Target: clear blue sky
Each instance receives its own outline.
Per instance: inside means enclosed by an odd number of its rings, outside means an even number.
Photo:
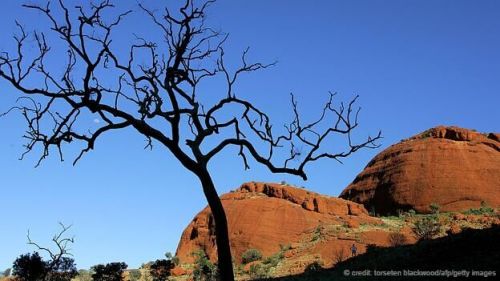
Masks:
[[[488,132],[499,131],[500,77],[500,1],[421,0],[409,1],[247,1],[219,0],[209,12],[209,24],[231,34],[226,46],[230,64],[235,63],[240,52],[250,45],[252,58],[268,62],[279,60],[277,67],[243,78],[236,91],[251,99],[278,120],[276,127],[289,115],[289,92],[296,93],[304,116],[312,118],[326,98],[328,91],[337,91],[345,101],[356,94],[360,94],[361,115],[359,137],[382,130],[384,137],[381,149],[361,151],[341,165],[334,161],[320,161],[308,169],[310,181],[304,183],[298,178],[271,174],[255,165],[248,171],[243,171],[240,161],[231,150],[218,157],[211,169],[220,194],[224,193],[247,181],[285,181],[336,197],[376,153],[393,143],[436,125],[456,125]],[[29,228],[35,240],[45,244],[58,229],[57,221],[73,224],[72,233],[77,239],[72,249],[78,266],[85,269],[97,263],[124,261],[132,267],[162,257],[165,251],[174,252],[182,231],[194,216],[206,203],[196,179],[179,165],[164,149],[158,147],[151,152],[142,150],[145,140],[130,130],[106,136],[98,142],[95,151],[88,153],[75,168],[69,160],[61,164],[54,156],[35,169],[36,154],[32,154],[23,161],[17,161],[23,150],[21,137],[25,128],[20,116],[14,114],[0,119],[0,192],[0,269],[10,267],[17,255],[35,250],[26,244],[26,232]],[[37,14],[19,8],[20,1],[3,1],[0,11],[0,51],[12,48],[15,18],[21,21],[30,29],[45,23]],[[134,32],[154,38],[156,34],[137,19],[143,15],[138,12],[126,22],[122,40]],[[0,81],[0,112],[13,105],[18,93]],[[123,10],[134,6],[136,1],[116,1]],[[156,1],[149,0],[146,5],[158,5]],[[75,153],[70,147],[67,158]]]

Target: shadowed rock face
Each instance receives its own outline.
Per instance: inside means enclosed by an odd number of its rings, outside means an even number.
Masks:
[[[396,213],[398,209],[404,210],[413,209],[419,212],[428,212],[430,203],[438,203],[443,211],[458,211],[479,207],[482,201],[493,207],[500,206],[500,133],[483,134],[463,128],[439,126],[426,131],[392,146],[377,155],[355,179],[341,194],[341,198],[364,204],[368,210],[381,214]]]
[[[243,252],[251,248],[259,249],[265,257],[280,251],[280,245],[288,245],[299,242],[313,232],[320,225],[344,225],[348,227],[357,227],[362,223],[380,223],[378,219],[369,217],[367,211],[362,205],[342,199],[320,195],[306,190],[278,184],[254,183],[245,183],[237,190],[221,197],[228,221],[233,257],[239,261]],[[183,232],[177,251],[177,255],[182,262],[193,262],[192,252],[199,249],[204,250],[211,260],[216,260],[217,256],[216,251],[213,220],[208,206],[198,214]]]

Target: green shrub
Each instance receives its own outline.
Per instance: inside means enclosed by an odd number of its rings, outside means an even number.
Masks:
[[[429,207],[432,214],[439,214],[440,209],[440,205],[436,203],[431,203]]]
[[[0,272],[0,277],[9,277],[11,273],[11,268],[9,268],[5,270],[1,273]]]
[[[403,218],[405,214],[405,213],[402,209],[398,209],[396,210],[397,214],[398,219],[399,218]]]
[[[112,262],[105,265],[101,264],[93,266],[91,269],[94,273],[92,275],[92,281],[123,281],[124,279],[123,273],[128,267],[126,263],[122,262]]]
[[[171,271],[175,266],[171,260],[163,259],[159,260],[157,260],[150,265],[150,269],[149,272],[152,277],[153,277],[153,281],[166,281],[171,274]]]
[[[312,242],[320,240],[322,236],[323,232],[324,229],[322,225],[318,225],[315,229],[312,236],[311,241]]]
[[[272,277],[271,273],[272,269],[278,266],[280,262],[284,259],[284,252],[290,249],[292,247],[289,245],[280,245],[280,251],[266,258],[261,263],[251,264],[249,273],[252,278],[260,279]]]
[[[171,259],[172,263],[177,266],[180,264],[180,260],[179,257],[175,256],[174,255]]]
[[[83,269],[79,270],[78,271],[78,275],[72,280],[83,281],[92,281],[92,271]],[[132,281],[134,281],[133,279]]]
[[[249,274],[252,279],[261,279],[270,277],[270,267],[259,263],[258,263],[250,265]]]
[[[140,270],[136,269],[133,269],[128,271],[129,273],[129,280],[132,281],[138,281],[140,280],[142,275]]]
[[[263,264],[267,265],[271,267],[276,267],[279,263],[281,261],[284,259],[284,251],[280,250],[280,251],[267,258],[263,260]]]
[[[425,131],[421,134],[421,138],[428,138],[432,136],[432,132],[431,130],[427,130]]]
[[[426,240],[426,239],[430,239],[439,234],[441,230],[441,226],[436,217],[424,217],[414,223],[413,231],[418,238]]]
[[[260,251],[256,249],[249,249],[243,253],[242,256],[242,263],[245,264],[255,261],[261,260],[262,259],[262,255]]]
[[[480,215],[493,215],[495,212],[495,210],[487,205],[485,201],[482,201],[481,203],[481,207],[478,209],[469,209],[469,210],[465,212],[465,214]]]
[[[18,280],[25,280],[27,281],[34,280],[70,281],[78,274],[74,260],[74,259],[67,257],[52,258],[54,260],[44,261],[37,251],[32,254],[29,253],[22,255],[15,260],[13,264],[12,275]]]
[[[196,251],[192,254],[195,258],[195,264],[193,272],[193,277],[195,281],[216,281],[218,275],[217,266],[210,261],[203,250],[199,249],[201,250]]]
[[[235,263],[233,260],[233,267],[235,276],[239,276],[243,274],[244,273],[244,269],[242,265],[238,263]]]

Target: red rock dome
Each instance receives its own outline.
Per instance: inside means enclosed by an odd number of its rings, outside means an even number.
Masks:
[[[396,213],[399,209],[403,210],[414,209],[420,212],[428,212],[430,204],[435,203],[440,205],[442,211],[459,211],[479,207],[482,201],[493,207],[500,206],[500,134],[496,133],[483,134],[475,131],[456,127],[448,127],[440,126],[425,131],[413,137],[391,146],[372,159],[366,167],[341,194],[341,198],[364,204],[367,210],[381,214]]]
[[[265,183],[246,183],[234,192],[223,195],[221,199],[227,216],[233,257],[239,261],[243,252],[251,248],[257,249],[265,256],[269,256],[279,251],[281,245],[288,245],[299,242],[310,234],[320,225],[336,225],[348,227],[357,227],[361,224],[379,224],[379,219],[369,217],[368,213],[363,205],[342,199],[322,195],[302,189],[279,184]],[[177,251],[177,255],[183,263],[189,263],[193,261],[192,252],[202,249],[212,261],[217,259],[213,220],[208,206],[198,214],[183,232]],[[328,256],[334,254],[330,246],[324,246],[326,261],[334,259]],[[347,240],[341,242],[332,242],[334,246],[351,242]]]

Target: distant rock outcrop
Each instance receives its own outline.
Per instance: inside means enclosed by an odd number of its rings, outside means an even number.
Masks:
[[[364,204],[367,210],[382,214],[395,213],[399,210],[406,210],[413,209],[419,212],[428,212],[430,204],[435,203],[440,205],[442,211],[459,211],[479,207],[482,202],[494,207],[500,206],[500,134],[496,133],[483,134],[475,131],[456,127],[450,127],[438,126],[391,146],[376,156],[345,190],[341,193],[340,197],[345,199]]]
[[[335,226],[347,229],[357,228],[361,224],[382,224],[379,219],[370,217],[363,205],[342,199],[322,195],[302,189],[279,184],[257,183],[248,183],[243,185],[236,191],[223,195],[221,199],[227,215],[233,256],[236,260],[240,260],[243,252],[251,248],[258,249],[265,257],[280,251],[280,245],[293,245],[294,250],[299,251],[299,246],[314,239],[310,237],[316,232],[322,231],[323,236],[328,237],[329,244],[316,244],[305,250],[315,254],[324,252],[323,257],[324,261],[331,264],[334,258],[335,248],[344,247],[346,252],[352,243],[359,244],[354,237],[350,237],[345,231],[339,231],[339,236],[343,240],[337,240],[336,234],[328,229],[322,229],[322,225]],[[199,249],[203,250],[211,260],[217,260],[213,220],[208,206],[198,214],[184,231],[177,249],[177,255],[183,263],[194,261],[191,253]],[[387,240],[385,235],[378,244],[385,244]],[[376,241],[367,240],[371,243]]]

